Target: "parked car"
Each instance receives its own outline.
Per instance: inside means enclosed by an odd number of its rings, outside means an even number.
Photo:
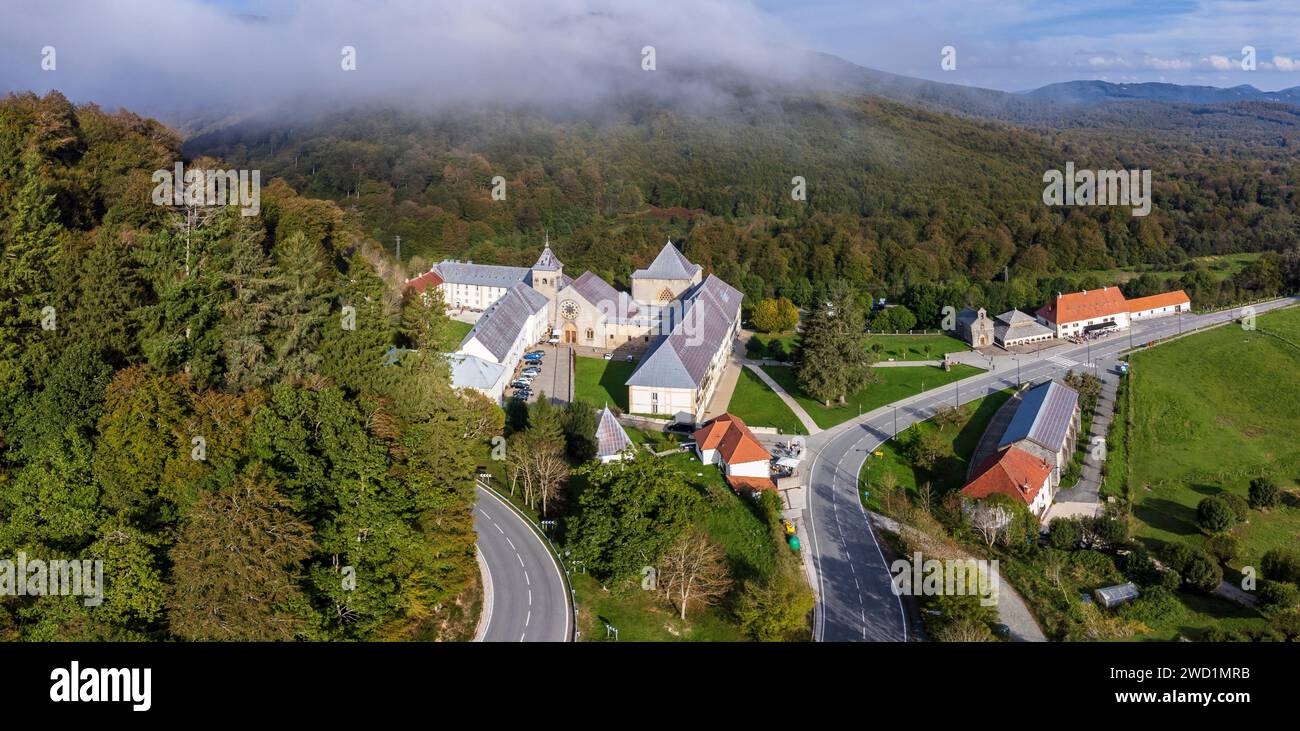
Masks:
[[[531,386],[531,381],[527,380],[515,380],[510,384],[513,388],[518,389],[529,389]]]
[[[676,433],[686,435],[694,434],[695,428],[694,424],[678,422],[674,422],[666,427],[666,431],[670,433]]]
[[[551,345],[558,345],[560,342],[560,338],[557,336],[553,336],[547,340],[547,343]]]
[[[536,351],[531,351],[525,354],[522,358],[529,359],[535,358],[538,359],[542,359],[545,354],[543,351],[538,350]]]
[[[607,352],[603,355],[603,359],[607,360],[611,360],[612,358],[612,353]]]
[[[541,368],[537,366],[528,366],[521,371],[521,374],[527,376],[529,375],[534,376],[540,375],[541,371]]]

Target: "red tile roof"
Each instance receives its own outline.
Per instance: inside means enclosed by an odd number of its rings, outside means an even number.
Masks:
[[[695,431],[693,436],[700,450],[718,449],[724,462],[728,464],[770,460],[771,455],[759,442],[741,419],[727,412],[706,423],[699,429]]]
[[[776,485],[772,479],[747,476],[729,476],[725,478],[735,490],[740,491],[746,489],[754,491],[769,490],[776,490]]]
[[[961,490],[962,495],[975,499],[982,499],[994,494],[1004,494],[1029,504],[1033,503],[1040,489],[1052,471],[1051,465],[1026,451],[1013,446],[991,456],[981,466],[976,477]]]
[[[1037,314],[1050,322],[1058,324],[1101,318],[1128,312],[1129,310],[1123,295],[1118,287],[1104,287],[1100,289],[1058,295],[1054,300],[1039,310]]]
[[[1129,313],[1139,312],[1177,305],[1190,305],[1190,300],[1187,294],[1182,290],[1179,290],[1128,300]]]
[[[430,288],[439,286],[444,283],[443,279],[436,271],[429,271],[419,276],[406,281],[403,286],[406,289],[410,289],[422,293]]]

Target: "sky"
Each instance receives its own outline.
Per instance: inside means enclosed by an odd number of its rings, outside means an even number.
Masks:
[[[797,32],[809,45],[861,65],[906,75],[1011,91],[1023,91],[1059,81],[1095,79],[1118,83],[1151,82],[1229,86],[1248,84],[1269,91],[1300,85],[1300,3],[1295,0],[1000,0],[925,0],[886,2],[863,0],[756,0],[755,7]],[[940,50],[947,45],[956,49],[957,68],[951,72],[940,69]],[[1255,48],[1256,69],[1242,70],[1242,48],[1248,45]]]
[[[484,99],[576,105],[603,99],[605,92],[650,78],[639,73],[645,45],[654,45],[660,69],[702,69],[701,60],[776,77],[798,78],[802,69],[789,47],[827,52],[866,67],[934,80],[1019,92],[1066,80],[1148,81],[1229,86],[1246,83],[1268,91],[1300,85],[1300,0],[947,0],[334,0],[44,0],[34,3],[10,3],[0,27],[0,91],[60,89],[72,99],[151,112],[188,105],[242,108],[368,98],[475,101]],[[357,70],[340,72],[342,47],[356,48]],[[1256,48],[1256,70],[1241,68],[1242,47]],[[956,70],[941,69],[943,47],[955,49]],[[55,49],[55,69],[41,67],[47,48]]]

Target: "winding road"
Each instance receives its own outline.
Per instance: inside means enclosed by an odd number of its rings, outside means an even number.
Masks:
[[[806,521],[808,526],[817,601],[813,634],[818,641],[908,641],[916,638],[901,597],[894,594],[886,556],[877,540],[858,495],[858,476],[865,458],[889,437],[933,415],[940,406],[971,402],[996,391],[1063,375],[1068,371],[1111,367],[1121,353],[1151,342],[1242,317],[1241,307],[1212,314],[1175,316],[1135,323],[1130,332],[1121,332],[1087,345],[1066,345],[1023,356],[999,357],[993,370],[893,403],[805,439],[813,458]],[[1300,296],[1253,305],[1256,314],[1300,303]]]
[[[477,545],[483,569],[484,599],[478,640],[490,642],[564,642],[573,638],[573,613],[568,589],[560,566],[531,522],[490,489],[480,484],[477,490],[477,503],[475,509],[475,527],[478,537]]]

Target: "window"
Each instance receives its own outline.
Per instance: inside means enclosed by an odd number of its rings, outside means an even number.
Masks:
[[[589,342],[594,339],[594,332],[592,328],[588,328],[586,331],[586,338]]]
[[[664,304],[671,302],[673,299],[673,294],[669,288],[665,287],[658,295],[658,299],[659,303]]]

